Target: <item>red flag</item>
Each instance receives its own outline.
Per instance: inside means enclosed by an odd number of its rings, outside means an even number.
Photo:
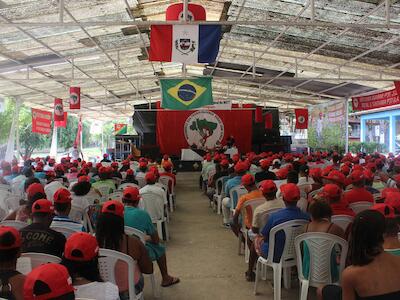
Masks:
[[[80,109],[80,87],[70,87],[70,98],[69,96],[70,109]]]
[[[45,135],[50,134],[51,130],[52,113],[50,112],[32,108],[31,110],[32,118],[32,133],[47,134]]]
[[[67,122],[67,112],[64,112],[64,119],[61,121],[56,121],[55,119],[54,123],[55,127],[59,127],[66,128]]]
[[[256,123],[260,123],[264,120],[263,119],[262,107],[257,106],[255,112],[255,121]]]
[[[62,121],[64,120],[64,116],[63,105],[62,99],[59,98],[55,98],[54,103],[54,121]]]
[[[295,109],[296,121],[295,129],[307,129],[308,127],[308,109]]]
[[[398,95],[400,95],[400,81],[396,81],[394,82],[396,90]]]
[[[266,113],[265,118],[265,129],[272,129],[273,124],[272,119],[272,113]]]
[[[206,20],[206,13],[205,8],[200,5],[188,3],[188,21],[191,21]],[[179,4],[174,4],[169,6],[166,11],[166,20],[169,21],[179,20],[183,20],[183,4],[181,3],[177,3]]]
[[[81,139],[82,129],[82,122],[81,117],[79,120],[77,132],[76,139],[75,138],[74,146],[77,146],[79,149]]]

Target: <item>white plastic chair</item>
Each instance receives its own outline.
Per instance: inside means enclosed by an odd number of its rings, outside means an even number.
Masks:
[[[349,203],[349,207],[353,210],[355,214],[357,214],[365,210],[370,209],[373,205],[373,203],[371,202],[361,201],[359,202],[354,202],[350,204]]]
[[[75,222],[77,222],[82,223],[83,219],[84,210],[80,209],[82,208],[78,206],[72,204],[71,207],[70,213],[69,214],[69,218]]]
[[[127,187],[135,187],[139,189],[140,189],[138,185],[134,183],[123,183],[125,184],[121,184],[118,188],[118,190],[122,191]]]
[[[116,284],[115,271],[115,266],[119,259],[128,265],[128,272],[129,292],[129,300],[143,299],[143,294],[136,295],[134,285],[132,284],[134,281],[134,275],[136,266],[136,262],[129,256],[120,252],[108,249],[99,248],[99,268],[100,274],[103,280]]]
[[[9,191],[11,190],[11,186],[7,184],[0,184],[0,191]]]
[[[100,200],[102,203],[108,200],[108,197],[110,193],[110,187],[107,185],[102,185],[95,188],[100,192],[101,196],[101,198]]]
[[[169,239],[169,234],[167,221],[164,202],[160,195],[150,192],[140,194],[142,198],[140,202],[143,207],[149,214],[152,220],[153,224],[156,224],[157,230],[159,237],[166,241],[170,240]],[[150,205],[150,203],[158,203],[159,207],[155,209],[154,205]],[[165,229],[165,236],[163,233],[163,225]]]
[[[269,235],[269,241],[268,258],[259,257],[257,261],[256,270],[256,275],[254,289],[254,294],[257,294],[257,288],[260,275],[265,281],[266,277],[266,271],[267,267],[272,267],[273,271],[274,291],[274,300],[281,300],[281,289],[282,269],[284,274],[284,281],[285,287],[290,287],[290,271],[292,266],[296,266],[296,258],[295,254],[294,241],[296,237],[303,232],[305,224],[310,223],[305,220],[292,220],[278,225],[272,228]],[[276,233],[283,231],[285,236],[285,243],[281,257],[278,263],[273,261],[275,253],[275,243]]]
[[[50,227],[53,231],[54,230],[61,233],[66,237],[64,238],[68,238],[71,235],[77,231],[75,231],[69,228],[57,226],[52,226]]]
[[[28,253],[23,253],[21,254],[21,258],[29,258],[31,267],[33,269],[41,265],[49,263],[57,263],[57,264],[61,262],[61,258],[48,254],[41,253],[27,252]]]
[[[353,221],[354,218],[352,216],[346,215],[333,215],[331,218],[331,222],[341,227],[345,233],[348,227]]]
[[[224,197],[224,186],[226,182],[229,178],[229,176],[225,176],[218,178],[215,183],[216,187],[216,194],[214,194],[214,200],[218,201],[217,202],[217,214],[221,214],[222,212],[222,200]]]
[[[146,242],[146,234],[143,232],[135,228],[129,226],[125,226],[125,230],[124,230],[126,235],[131,236],[133,235],[139,238],[144,245]],[[154,297],[157,298],[159,293],[158,286],[157,286],[154,273],[150,274],[149,275],[152,287]]]
[[[231,207],[231,211],[233,212],[236,206],[238,201],[241,196],[247,194],[248,192],[244,186],[243,185],[239,185],[230,189],[229,194],[230,201]],[[234,203],[234,195],[236,195],[236,203]]]
[[[27,226],[28,224],[29,223],[13,220],[5,220],[1,222],[0,221],[0,226],[7,226],[12,227],[18,230],[19,230]]]
[[[143,177],[136,177],[136,179],[138,182],[140,188],[144,187],[146,184],[145,178]]]
[[[309,286],[313,287],[317,287],[340,282],[340,277],[345,265],[347,255],[348,247],[347,241],[333,234],[316,232],[311,232],[298,235],[295,239],[295,246],[297,262],[298,276],[300,283],[300,300],[307,300]],[[338,275],[339,277],[336,282],[332,277],[331,262],[331,258],[332,252],[335,252],[340,247],[340,263],[338,267]],[[302,244],[307,246],[309,253],[309,271],[308,278],[305,278],[303,272],[303,263]]]
[[[173,212],[175,204],[175,195],[173,179],[171,177],[163,175],[164,176],[160,176],[159,181],[161,183],[165,186],[167,187],[169,198],[169,207],[171,212]]]
[[[116,191],[112,193],[107,196],[108,200],[118,200],[122,202],[123,192],[121,191]]]
[[[249,207],[250,206],[253,213],[257,206],[261,205],[261,204],[265,203],[265,198],[257,198],[246,202],[243,206],[241,210],[242,220],[242,226],[241,230],[244,241],[245,255],[245,261],[247,264],[249,260],[249,256],[250,252],[248,248],[247,237],[247,233],[248,229],[247,229],[244,221],[245,219],[245,215],[247,212],[247,207]],[[239,256],[241,253],[241,249],[242,241],[240,236],[240,234],[238,238],[239,248]]]

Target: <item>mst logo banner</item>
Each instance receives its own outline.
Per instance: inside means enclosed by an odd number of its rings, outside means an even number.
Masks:
[[[188,145],[195,145],[199,147],[214,148],[217,143],[221,143],[223,139],[224,135],[224,125],[220,117],[211,111],[197,111],[189,116],[186,120],[184,127],[184,134]]]

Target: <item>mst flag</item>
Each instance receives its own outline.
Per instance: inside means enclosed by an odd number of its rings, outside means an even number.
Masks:
[[[308,109],[295,109],[296,121],[295,128],[298,129],[307,129],[308,127]]]
[[[127,124],[114,124],[115,134],[116,135],[127,134]]]
[[[151,25],[151,32],[149,58],[150,61],[172,62],[189,63],[187,64],[204,63],[211,63],[215,61],[218,54],[221,34],[221,26],[217,25]]]
[[[69,101],[70,105],[70,109],[80,109],[80,87],[70,87],[70,96]]]
[[[187,20],[189,21],[193,21],[206,20],[206,12],[204,8],[200,5],[189,3],[188,6],[188,13]],[[169,21],[180,20],[184,20],[183,12],[184,8],[183,7],[183,3],[177,3],[169,6],[166,11],[166,20]]]
[[[64,116],[62,121],[60,121],[54,120],[54,126],[57,127],[66,128],[67,124],[68,115],[67,112],[64,112],[63,114]]]
[[[205,77],[201,78],[189,80],[187,79],[160,79],[162,95],[162,108],[165,108],[177,110],[188,110],[198,108],[207,105],[213,104],[211,77]]]
[[[59,98],[55,98],[54,103],[54,121],[62,121],[64,120],[64,116],[63,105],[62,99]]]

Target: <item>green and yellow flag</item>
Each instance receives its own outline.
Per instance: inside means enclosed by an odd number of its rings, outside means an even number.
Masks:
[[[127,133],[127,124],[114,124],[115,134],[116,135],[128,134]]]
[[[162,95],[162,108],[177,110],[189,110],[198,108],[207,105],[213,104],[211,77],[203,77],[195,79],[160,79]]]

